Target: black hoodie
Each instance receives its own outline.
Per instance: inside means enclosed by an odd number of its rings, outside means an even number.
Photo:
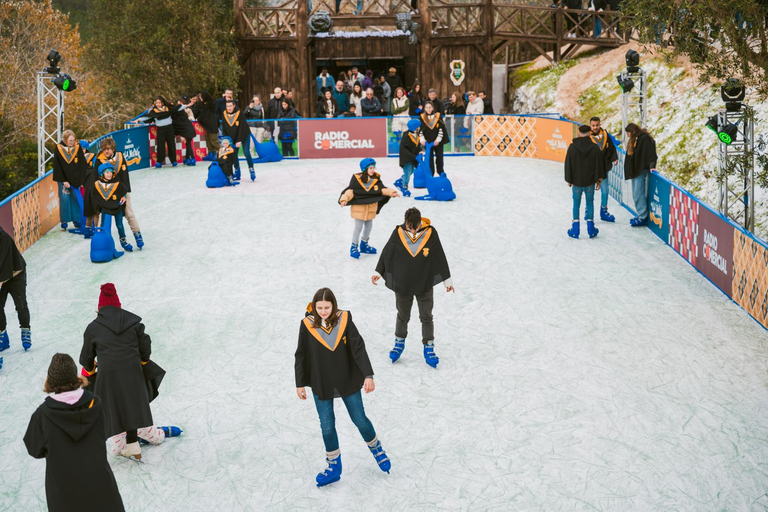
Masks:
[[[124,507],[115,479],[107,459],[103,409],[101,399],[85,390],[82,397],[72,405],[48,397],[32,415],[24,440],[29,454],[36,458],[46,458],[46,496],[49,511],[78,512],[85,510],[123,511]]]
[[[593,186],[606,175],[605,165],[605,160],[601,151],[592,141],[588,136],[574,139],[567,152],[565,162],[565,181],[575,186],[582,187]]]
[[[103,306],[99,311],[97,318],[89,324],[84,334],[84,342],[79,361],[88,372],[95,370],[94,358],[98,358],[98,376],[96,380],[95,393],[103,400],[107,435],[111,436],[130,430],[151,426],[153,421],[149,404],[151,398],[143,371],[143,362],[148,362],[151,354],[151,339],[145,332],[140,317],[123,309],[112,306]]]
[[[14,239],[0,227],[0,283],[7,281],[24,272],[26,265],[25,261],[17,247]]]

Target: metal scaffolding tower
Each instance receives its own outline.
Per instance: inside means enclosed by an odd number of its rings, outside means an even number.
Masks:
[[[64,105],[63,92],[52,83],[52,79],[57,75],[42,71],[37,73],[37,123],[38,145],[38,178],[46,173],[46,165],[53,159],[53,152],[46,148],[46,144],[51,142],[54,146],[61,141],[64,128]]]
[[[719,212],[751,231],[754,231],[754,181],[755,159],[754,120],[754,110],[745,104],[740,110],[736,111],[725,110],[718,112],[718,132],[722,132],[730,124],[736,125],[738,132],[730,145],[720,142],[718,146],[718,168],[720,181],[719,194]]]
[[[624,130],[628,123],[633,122],[637,124],[642,128],[646,127],[647,105],[647,76],[643,69],[638,67],[636,71],[631,72],[627,69],[623,70],[620,75],[621,80],[630,79],[634,83],[634,87],[628,92],[622,94],[622,144],[626,149],[626,133]]]

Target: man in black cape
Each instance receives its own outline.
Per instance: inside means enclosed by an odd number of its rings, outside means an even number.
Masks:
[[[396,227],[381,253],[372,282],[376,286],[379,279],[383,278],[387,287],[395,292],[396,296],[397,319],[395,329],[395,345],[390,354],[393,363],[399,359],[405,347],[405,340],[414,297],[417,301],[422,329],[422,340],[425,362],[435,369],[440,360],[434,353],[434,327],[432,313],[434,303],[433,294],[433,287],[442,281],[448,293],[454,290],[446,257],[437,232],[428,219],[422,218],[419,210],[413,207],[405,212],[404,223]]]
[[[0,353],[10,347],[9,337],[6,330],[7,326],[7,321],[4,309],[8,295],[12,297],[16,308],[21,329],[22,346],[26,352],[31,346],[30,314],[26,297],[26,285],[27,281],[26,264],[13,238],[0,227]],[[2,367],[2,358],[0,358],[0,367]]]

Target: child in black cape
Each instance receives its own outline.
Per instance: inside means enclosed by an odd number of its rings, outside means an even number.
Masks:
[[[26,269],[26,264],[13,238],[0,227],[0,353],[10,347],[10,342],[7,330],[7,321],[4,308],[9,294],[12,297],[16,308],[21,329],[22,345],[25,351],[31,348],[30,314],[27,302],[26,293],[27,276]],[[0,358],[0,369],[4,359]]]
[[[173,123],[173,118],[174,114],[182,113],[190,105],[172,105],[162,96],[158,96],[153,103],[153,107],[147,110],[137,121],[149,123],[153,121],[157,129],[156,138],[157,159],[155,165],[156,168],[161,168],[163,165],[167,156],[173,167],[177,166],[176,155],[175,131]]]
[[[236,158],[236,153],[232,146],[232,138],[225,136],[220,139],[220,145],[217,157],[217,161],[225,175],[230,185],[236,185],[237,183],[233,181],[233,169]]]
[[[418,131],[421,124],[418,119],[410,119],[407,124],[407,130],[402,135],[400,143],[399,164],[403,171],[402,177],[395,181],[394,185],[400,190],[404,197],[410,197],[411,193],[408,189],[410,178],[418,164],[416,157],[423,149],[420,143]]]
[[[114,217],[121,245],[127,251],[132,251],[132,246],[127,243],[123,221],[126,200],[127,190],[123,183],[114,180],[114,169],[111,163],[102,163],[98,169],[98,178],[94,183],[90,191],[91,199],[92,203],[95,207],[102,215],[102,220],[101,225],[103,225],[103,216],[108,214]]]
[[[439,175],[444,173],[444,145],[450,142],[450,138],[441,113],[436,111],[434,105],[431,101],[426,101],[424,105],[424,111],[420,117],[420,135],[421,143],[424,147],[428,143],[432,143],[433,145],[430,157],[430,167],[433,177],[436,171]]]
[[[76,228],[86,228],[79,225],[82,214],[81,208],[74,191],[83,185],[88,167],[84,152],[74,134],[71,130],[66,130],[62,136],[62,143],[57,144],[53,156],[53,181],[57,182],[60,207],[60,221],[62,229],[66,230],[69,222],[73,223]],[[81,234],[83,231],[74,231]]]
[[[232,141],[231,145],[235,153],[235,157],[233,161],[234,167],[234,180],[240,180],[241,176],[239,160],[237,153],[240,147],[244,147],[244,152],[249,168],[250,177],[253,182],[255,179],[255,175],[252,158],[250,154],[250,132],[246,120],[239,109],[236,109],[234,100],[226,100],[226,109],[223,113],[221,125],[222,136],[229,137]]]
[[[103,406],[99,397],[83,389],[88,384],[84,378],[77,375],[77,367],[73,359],[67,354],[57,353],[53,357],[49,366],[44,391],[50,394],[32,415],[23,440],[31,457],[46,459],[46,495],[49,511],[76,512],[83,510],[124,511],[124,506],[112,471],[107,459]]]
[[[389,356],[393,363],[399,359],[405,347],[405,342],[414,296],[417,302],[422,329],[423,352],[426,363],[436,369],[439,359],[434,352],[434,327],[432,313],[434,303],[433,294],[433,287],[442,282],[448,292],[455,292],[446,257],[437,232],[428,219],[422,218],[419,210],[413,207],[405,212],[404,224],[396,227],[381,254],[375,273],[372,277],[372,283],[376,286],[379,279],[383,278],[387,287],[396,293],[397,318],[395,328],[395,345]]]
[[[350,311],[339,311],[334,293],[326,287],[316,292],[300,325],[298,344],[295,354],[295,378],[297,395],[302,401],[307,399],[305,387],[310,385],[320,421],[328,468],[316,476],[316,485],[321,487],[340,480],[342,468],[338,437],[335,426],[334,398],[341,398],[353,422],[360,432],[381,470],[389,473],[391,464],[378,439],[372,423],[366,416],[362,400],[361,387],[367,394],[375,390],[373,371],[363,340],[354,323]]]
[[[351,205],[350,213],[355,222],[350,253],[351,257],[358,259],[361,253],[366,254],[376,254],[377,250],[368,244],[373,220],[388,201],[390,197],[398,197],[397,190],[385,187],[380,180],[380,176],[376,171],[376,161],[371,158],[365,158],[360,163],[361,172],[353,175],[348,186],[342,193],[338,202],[342,207]]]

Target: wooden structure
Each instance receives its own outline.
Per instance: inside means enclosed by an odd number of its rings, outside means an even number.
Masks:
[[[409,44],[407,36],[383,37],[375,35],[376,30],[395,30],[396,14],[411,12],[410,0],[340,0],[337,7],[337,0],[289,0],[280,6],[245,8],[243,0],[233,0],[240,62],[245,72],[240,91],[247,97],[257,92],[267,96],[278,85],[292,90],[299,112],[307,118],[313,114],[316,95],[317,60],[402,59],[407,86],[417,79],[424,88],[435,87],[440,97],[472,89],[491,92],[493,63],[506,63],[509,70],[509,45],[527,45],[553,62],[569,58],[583,45],[616,47],[627,41],[619,28],[620,16],[618,12],[597,12],[501,3],[497,0],[483,0],[473,3],[449,3],[443,0],[418,0],[418,13],[411,18],[417,24],[418,45]],[[308,24],[310,14],[324,10],[331,14],[335,35],[311,36]],[[466,66],[466,78],[458,88],[451,83],[449,62],[462,59]],[[342,33],[366,30],[371,34],[366,37],[342,37]]]

